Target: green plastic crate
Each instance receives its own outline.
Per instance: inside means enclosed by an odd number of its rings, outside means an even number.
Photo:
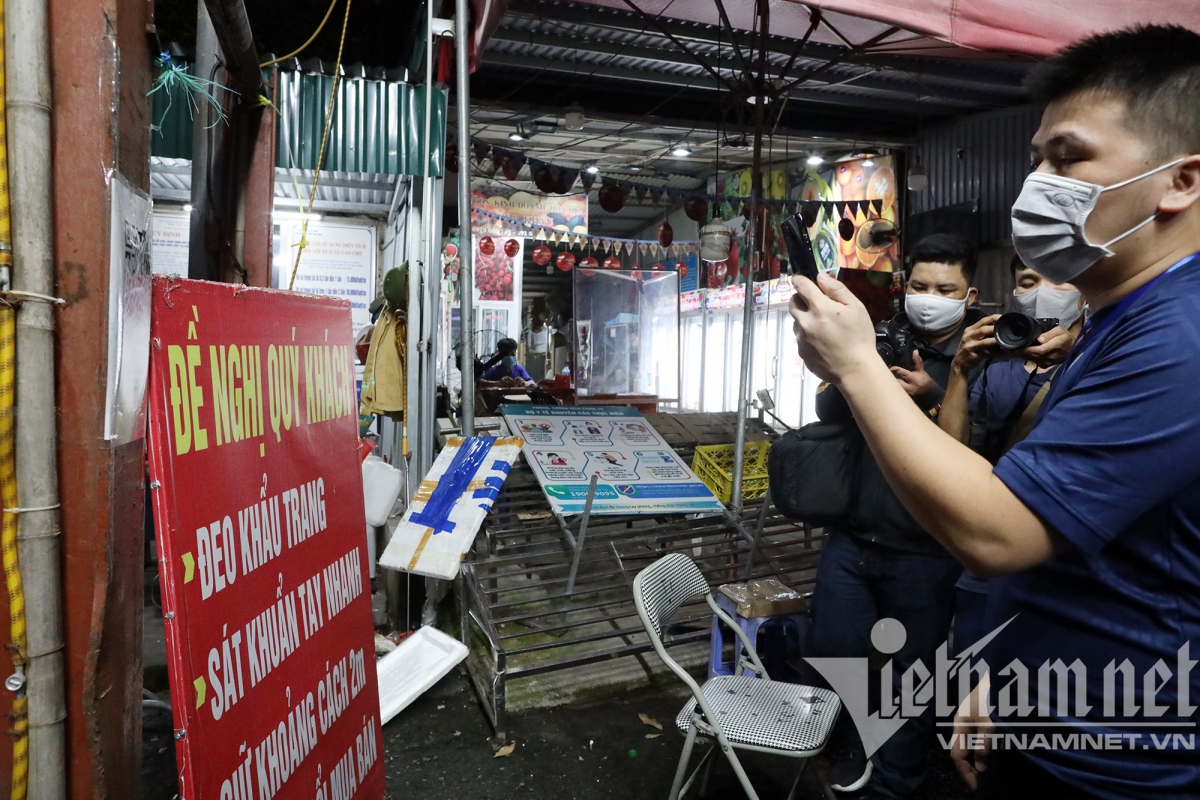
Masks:
[[[704,484],[724,503],[730,503],[732,496],[734,444],[706,445],[696,447],[691,468]],[[767,471],[767,455],[771,443],[766,441],[746,442],[743,457],[742,501],[765,497],[769,487],[769,479]]]

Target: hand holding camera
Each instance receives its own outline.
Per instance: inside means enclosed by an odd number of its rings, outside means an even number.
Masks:
[[[1001,315],[991,315],[970,326],[964,330],[960,345],[952,363],[952,370],[965,375],[987,358],[998,355],[1001,351],[995,335],[994,328]]]

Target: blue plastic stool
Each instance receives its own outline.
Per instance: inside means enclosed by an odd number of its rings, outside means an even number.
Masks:
[[[718,590],[714,595],[720,608],[728,613],[740,626],[754,646],[773,680],[791,682],[800,681],[800,674],[786,664],[786,653],[772,647],[765,648],[759,644],[759,634],[762,630],[779,628],[785,639],[788,632],[794,633],[801,646],[806,640],[810,619],[804,614],[794,614],[746,618],[738,615],[735,602]],[[733,661],[722,661],[726,634],[720,621],[714,613],[712,620],[708,678],[733,675],[743,651],[735,634],[728,632],[735,648]],[[747,675],[754,676],[753,671],[748,671]]]

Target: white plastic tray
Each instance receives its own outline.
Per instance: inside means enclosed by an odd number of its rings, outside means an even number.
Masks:
[[[446,675],[468,655],[468,648],[459,641],[432,627],[425,625],[399,644],[397,649],[377,661],[377,665],[382,724],[388,722]]]

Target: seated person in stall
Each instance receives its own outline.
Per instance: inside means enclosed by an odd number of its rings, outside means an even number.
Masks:
[[[1054,284],[1027,266],[1014,253],[1010,265],[1014,286],[1012,298],[1013,309],[1037,320],[1056,320],[1056,326],[1037,337],[1037,344],[1015,351],[1001,348],[993,331],[1001,315],[990,315],[965,330],[952,366],[938,421],[940,428],[994,463],[1027,432],[1054,375],[1068,353],[1083,324],[1081,293],[1070,283]],[[954,650],[958,652],[983,638],[988,632],[984,624],[988,581],[965,569],[956,586]],[[980,378],[969,389],[968,376],[983,364]]]
[[[485,386],[492,384],[501,387],[523,387],[534,384],[532,377],[517,361],[518,342],[511,338],[503,338],[497,344],[497,354],[499,361],[484,371],[480,379]]]

